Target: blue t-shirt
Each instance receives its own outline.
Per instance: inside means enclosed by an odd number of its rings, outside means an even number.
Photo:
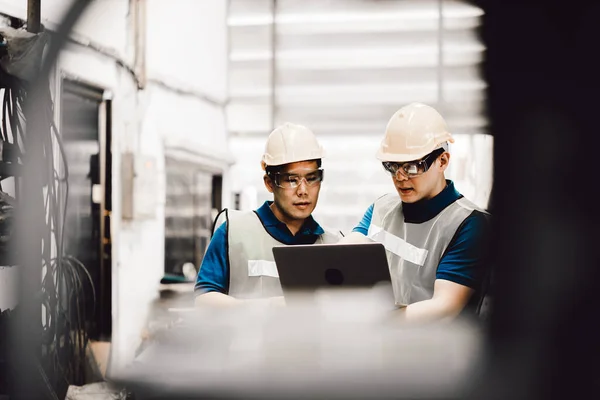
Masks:
[[[482,212],[475,210],[461,224],[438,265],[435,279],[443,279],[463,285],[479,291],[487,275],[488,267],[485,258],[489,237],[489,224],[488,217]],[[448,180],[446,188],[434,198],[413,203],[403,203],[402,208],[406,222],[416,224],[425,222],[433,218],[455,201],[463,197],[455,188],[453,182]],[[373,203],[365,213],[361,221],[352,231],[367,235],[373,212]]]
[[[229,289],[229,273],[227,259],[227,229],[225,221],[215,232],[204,256],[197,278],[195,286],[195,290],[197,294],[202,294],[210,292],[217,292],[227,294]],[[282,243],[288,245],[314,244],[320,235],[324,233],[323,229],[310,215],[305,221],[301,228],[296,235],[292,234],[284,223],[278,220],[271,210],[270,206],[273,202],[267,201],[255,211],[265,229],[273,238]],[[247,233],[252,236],[252,231]]]

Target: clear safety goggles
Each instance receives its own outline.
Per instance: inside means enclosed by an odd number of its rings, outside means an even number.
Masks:
[[[306,182],[306,186],[313,186],[318,184],[323,181],[324,173],[324,169],[318,169],[303,175],[277,172],[278,173],[269,173],[268,175],[272,182],[278,187],[286,189],[295,188],[301,185],[302,181]]]
[[[419,160],[400,163],[401,162],[382,162],[384,169],[397,179],[401,179],[401,176],[405,178],[412,178],[423,174],[428,171],[428,170],[438,157],[446,151],[443,147],[435,150],[426,156]]]

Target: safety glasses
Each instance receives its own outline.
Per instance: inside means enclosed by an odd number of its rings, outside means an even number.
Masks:
[[[301,185],[302,181],[305,181],[307,186],[313,186],[318,184],[323,181],[324,173],[324,169],[318,169],[304,175],[285,173],[275,172],[277,173],[269,173],[268,175],[272,182],[277,186],[281,188],[288,189],[295,188]]]
[[[444,148],[440,148],[435,150],[426,156],[419,160],[401,163],[395,162],[382,162],[384,169],[397,179],[401,179],[400,175],[406,178],[411,178],[419,176],[428,171],[428,170],[438,157],[445,152]]]

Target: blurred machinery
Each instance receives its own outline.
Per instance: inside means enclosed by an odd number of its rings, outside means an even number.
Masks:
[[[20,272],[7,287],[18,293],[19,299],[9,312],[2,312],[2,334],[27,327],[19,339],[2,337],[2,345],[9,345],[10,353],[0,352],[0,363],[10,361],[11,368],[6,368],[0,392],[15,393],[21,375],[16,367],[28,359],[31,363],[31,388],[50,396],[66,392],[68,384],[85,382],[86,349],[91,331],[98,335],[104,322],[97,312],[102,310],[101,268],[93,263],[99,258],[99,229],[92,221],[94,216],[91,194],[95,182],[93,152],[84,157],[84,166],[69,167],[72,156],[69,140],[81,133],[85,136],[90,132],[69,122],[79,119],[85,121],[85,107],[77,100],[64,107],[66,118],[62,121],[70,137],[63,137],[54,121],[55,113],[49,82],[43,79],[34,87],[41,73],[42,57],[48,38],[48,33],[26,32],[14,18],[9,26],[1,27],[0,64],[0,87],[3,93],[0,170],[0,258],[2,266],[11,266]],[[32,220],[16,229],[12,227],[13,209],[22,222],[24,215]],[[35,118],[31,118],[31,105],[35,103]],[[80,221],[83,229],[72,229]],[[89,212],[81,212],[87,205]]]

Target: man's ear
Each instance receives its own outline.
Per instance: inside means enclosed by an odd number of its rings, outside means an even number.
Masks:
[[[440,169],[442,172],[445,171],[449,164],[450,158],[450,154],[449,152],[445,152],[441,154],[439,158],[440,164]]]
[[[266,189],[271,193],[273,193],[274,192],[274,188],[273,183],[266,173],[263,177],[263,179]]]

